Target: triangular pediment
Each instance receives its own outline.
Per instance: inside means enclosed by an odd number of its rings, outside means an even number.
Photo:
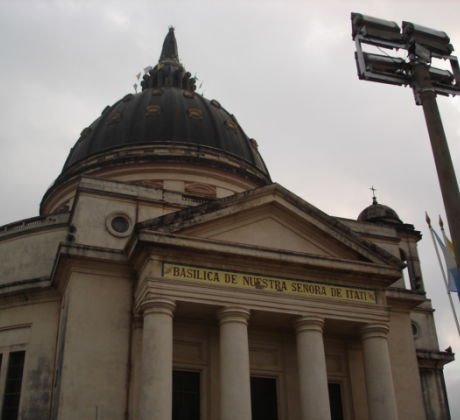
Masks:
[[[292,252],[336,259],[385,264],[398,265],[399,261],[383,250],[358,236],[336,218],[329,216],[277,184],[267,186],[218,200],[214,200],[200,206],[188,208],[162,217],[141,223],[139,227],[144,230],[150,230],[197,238],[287,252]]]
[[[198,237],[271,249],[346,259],[362,259],[360,255],[320,230],[307,220],[300,218],[288,209],[283,207],[280,203],[275,201],[215,219],[206,223],[176,231],[183,235]]]

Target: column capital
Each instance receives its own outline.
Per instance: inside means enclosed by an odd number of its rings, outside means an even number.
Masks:
[[[143,312],[144,316],[148,314],[155,313],[159,313],[167,315],[173,316],[173,313],[176,306],[175,301],[171,299],[160,297],[154,298],[148,298],[143,301],[140,306],[142,312]]]
[[[361,336],[363,340],[369,339],[372,338],[382,338],[387,339],[387,338],[389,331],[389,326],[386,324],[374,323],[376,324],[368,324],[364,325],[361,329]]]
[[[322,333],[324,325],[324,318],[317,316],[301,316],[295,320],[295,327],[297,333],[308,331],[313,331]]]
[[[250,310],[246,308],[229,306],[222,308],[218,311],[218,318],[221,325],[228,322],[238,322],[247,325],[250,315]]]

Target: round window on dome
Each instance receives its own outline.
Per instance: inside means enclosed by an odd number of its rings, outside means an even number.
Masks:
[[[106,226],[109,232],[113,235],[119,237],[123,237],[127,236],[131,233],[132,229],[132,222],[129,216],[125,214],[119,213],[115,213],[117,214],[112,214],[107,218],[106,222]]]

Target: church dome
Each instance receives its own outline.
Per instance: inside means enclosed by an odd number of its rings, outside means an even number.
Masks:
[[[179,145],[209,148],[232,155],[256,167],[263,175],[268,176],[268,172],[257,150],[255,141],[248,138],[241,128],[233,115],[228,112],[215,100],[209,100],[193,91],[173,86],[164,86],[153,88],[144,88],[141,93],[127,95],[113,105],[106,108],[98,119],[82,131],[80,138],[72,149],[64,165],[63,175],[75,164],[93,155],[123,147],[160,144],[167,145]]]
[[[164,42],[159,61],[155,67],[147,69],[140,84],[143,91],[128,94],[111,106],[107,106],[96,120],[82,131],[80,137],[68,155],[60,175],[45,195],[43,201],[48,200],[49,195],[66,182],[84,174],[100,174],[104,171],[123,166],[170,164],[201,168],[208,168],[228,174],[256,186],[266,185],[271,182],[269,173],[259,152],[256,141],[247,136],[233,115],[224,109],[218,101],[206,99],[195,91],[196,81],[179,61],[174,29],[170,28]]]
[[[403,224],[403,223],[395,211],[391,208],[385,205],[379,204],[375,196],[374,195],[372,204],[364,209],[359,215],[357,220],[360,222],[383,223],[384,224]]]

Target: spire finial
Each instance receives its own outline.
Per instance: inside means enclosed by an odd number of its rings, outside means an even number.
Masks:
[[[431,220],[426,210],[425,213],[425,218],[426,222],[428,225],[431,230]]]
[[[164,40],[159,62],[155,67],[148,70],[144,75],[141,84],[143,90],[152,88],[157,89],[165,87],[175,87],[193,92],[196,88],[196,79],[191,77],[191,73],[186,71],[179,60],[177,44],[174,32],[174,27],[170,25],[168,33]]]
[[[369,189],[371,190],[373,195],[372,196],[372,204],[378,204],[377,199],[375,193],[375,191],[378,191],[373,187],[375,186],[371,186]]]
[[[169,30],[164,40],[162,49],[159,61],[160,63],[165,62],[175,62],[179,63],[179,60],[177,44],[174,32],[174,27],[169,25]]]
[[[444,224],[442,219],[440,215],[439,216],[439,224],[441,231],[444,231]]]

